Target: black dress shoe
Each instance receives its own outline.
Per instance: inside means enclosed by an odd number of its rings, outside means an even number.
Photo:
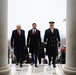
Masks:
[[[47,65],[51,65],[51,63],[50,63]]]
[[[23,67],[22,63],[21,65],[20,63],[20,67]]]
[[[18,63],[15,64],[18,65]]]
[[[33,63],[32,61],[31,65],[35,64]]]
[[[53,68],[56,68],[56,65],[53,65]]]
[[[41,64],[41,62],[38,63]]]
[[[36,64],[35,67],[38,67]]]

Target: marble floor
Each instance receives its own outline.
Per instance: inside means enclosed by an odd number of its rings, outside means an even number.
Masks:
[[[55,69],[54,67],[53,69],[52,65],[50,66],[49,66],[46,64],[44,64],[38,65],[38,68],[35,68],[34,64],[33,66],[29,64],[23,64],[23,67],[21,69],[20,67],[15,65],[16,64],[12,64],[11,67],[11,74],[14,75],[62,75],[63,72],[62,69],[63,66],[61,64],[57,64]]]

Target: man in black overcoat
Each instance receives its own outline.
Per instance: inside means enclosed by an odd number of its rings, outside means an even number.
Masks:
[[[56,60],[56,56],[58,55],[58,45],[60,48],[60,39],[59,30],[55,28],[54,27],[54,22],[52,20],[50,23],[49,21],[50,27],[50,28],[45,31],[44,39],[45,40],[43,41],[47,43],[46,48],[46,55],[48,55],[49,63],[50,66],[51,64],[51,57],[53,57],[53,66],[55,69],[56,65],[55,66],[56,62],[55,64]]]
[[[14,54],[16,57],[16,61],[17,59],[16,64],[17,66],[19,62],[20,63],[20,67],[22,67],[22,64],[25,59],[25,52],[24,54],[25,50],[24,52],[25,42],[25,31],[21,29],[21,25],[17,25],[17,29],[15,30],[13,30],[11,38],[11,47],[13,48],[14,46]]]
[[[35,63],[35,67],[38,67],[37,64],[38,55],[39,45],[41,46],[41,37],[40,32],[37,28],[36,29],[37,25],[38,24],[34,23],[32,25],[33,28],[32,29],[28,31],[27,44],[27,45],[29,48],[29,50],[31,54],[32,59],[32,63]]]

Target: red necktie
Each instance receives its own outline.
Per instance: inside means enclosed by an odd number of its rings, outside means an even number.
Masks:
[[[18,31],[18,35],[20,36],[20,31]]]

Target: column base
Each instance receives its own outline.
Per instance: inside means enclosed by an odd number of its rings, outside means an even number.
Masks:
[[[70,67],[69,67],[65,65],[63,69],[63,75],[76,75],[76,68]]]
[[[11,71],[9,64],[8,67],[7,67],[0,69],[0,75],[10,75],[10,69]]]

